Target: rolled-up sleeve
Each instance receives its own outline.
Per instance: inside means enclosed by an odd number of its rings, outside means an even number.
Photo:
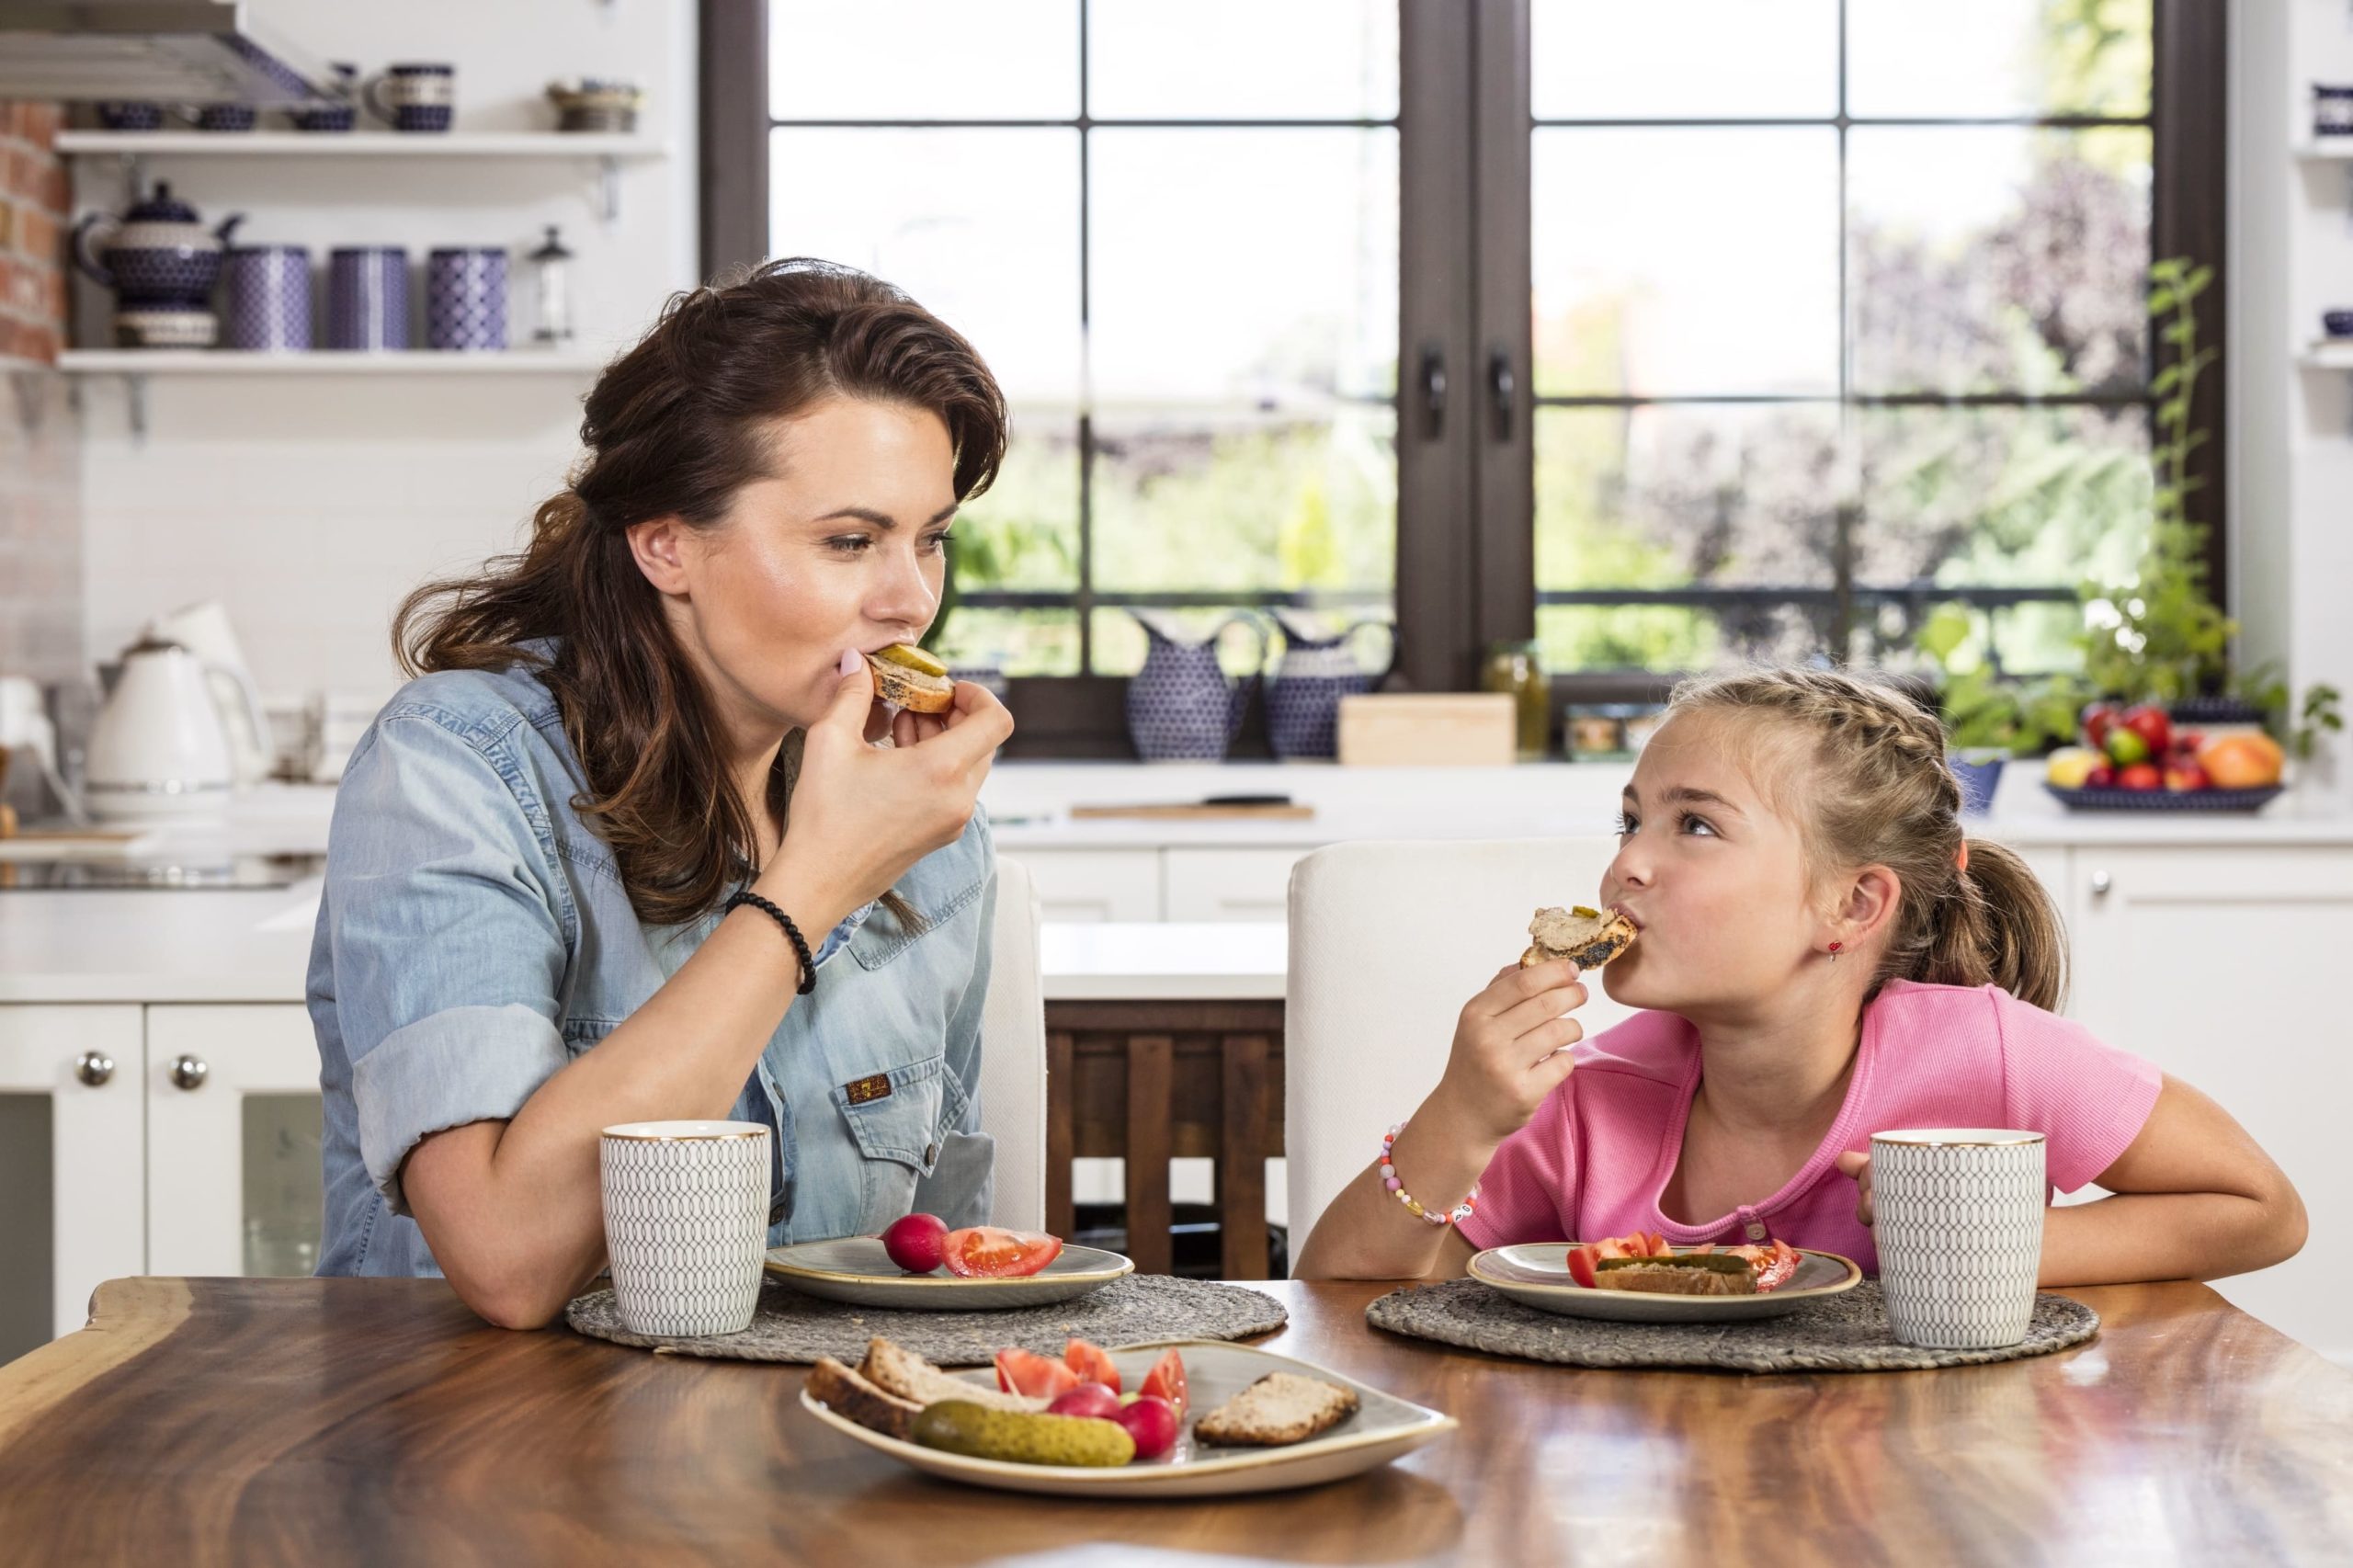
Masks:
[[[474,1121],[508,1119],[569,1059],[557,1024],[569,959],[567,896],[533,813],[531,784],[498,743],[458,732],[427,711],[387,713],[347,770],[339,789],[325,885],[339,1025],[349,1057],[361,1154],[370,1178],[395,1212],[408,1213],[399,1177],[404,1160],[426,1135]]]

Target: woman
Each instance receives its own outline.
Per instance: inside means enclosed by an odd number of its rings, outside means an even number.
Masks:
[[[597,1132],[630,1120],[736,1118],[773,1128],[771,1242],[862,1233],[917,1208],[963,1224],[987,1218],[993,1145],[977,1129],[978,1040],[994,896],[994,849],[975,797],[1012,720],[984,689],[960,683],[951,711],[927,719],[877,706],[862,654],[921,636],[937,612],[950,517],[995,477],[1006,437],[1002,393],[967,342],[889,285],[824,263],[784,261],[673,300],[652,332],[606,371],[585,403],[584,460],[571,487],[540,507],[529,546],[480,578],[428,585],[402,607],[392,638],[412,676],[354,752],[339,791],[308,984],[325,1101],[324,1274],[445,1274],[472,1309],[504,1327],[544,1325],[604,1267]]]

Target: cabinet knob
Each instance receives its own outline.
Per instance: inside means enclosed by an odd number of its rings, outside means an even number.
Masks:
[[[183,1054],[175,1059],[170,1070],[172,1082],[179,1088],[191,1091],[199,1088],[207,1081],[210,1070],[209,1065],[203,1059],[188,1054]]]
[[[109,1081],[114,1074],[116,1064],[111,1057],[101,1052],[93,1051],[82,1053],[75,1061],[75,1074],[80,1082],[91,1087],[102,1086]]]
[[[2112,889],[2113,883],[2110,874],[2106,869],[2096,869],[2092,874],[2090,880],[2090,892],[2096,897],[2104,898],[2109,894]]]

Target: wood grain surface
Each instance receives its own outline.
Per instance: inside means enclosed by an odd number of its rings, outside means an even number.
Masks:
[[[2090,1346],[2035,1360],[1950,1371],[1793,1376],[1584,1371],[1500,1359],[1379,1335],[1361,1317],[1381,1286],[1274,1282],[1292,1325],[1263,1343],[1456,1415],[1462,1429],[1397,1465],[1319,1490],[1222,1503],[1072,1503],[980,1492],[919,1478],[831,1433],[798,1407],[799,1369],[645,1354],[555,1331],[517,1335],[482,1325],[438,1280],[140,1280],[103,1285],[91,1326],[0,1369],[0,1559],[22,1562],[163,1564],[733,1562],[945,1568],[980,1562],[1593,1563],[2325,1563],[2353,1557],[2353,1376],[2189,1283],[2081,1290],[2107,1324]]]

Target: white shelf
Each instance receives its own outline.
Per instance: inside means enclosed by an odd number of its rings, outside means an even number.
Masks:
[[[603,355],[575,349],[539,350],[524,348],[500,351],[256,352],[228,350],[121,349],[72,349],[62,354],[58,368],[71,373],[140,375],[587,375],[601,370],[608,360]]]
[[[2314,343],[2299,358],[2299,363],[2308,369],[2346,370],[2353,371],[2353,341]]]
[[[65,154],[231,156],[460,157],[587,157],[645,160],[664,157],[667,151],[659,142],[635,133],[490,132],[449,132],[446,133],[251,131],[245,132],[64,131],[57,136],[56,151]]]

